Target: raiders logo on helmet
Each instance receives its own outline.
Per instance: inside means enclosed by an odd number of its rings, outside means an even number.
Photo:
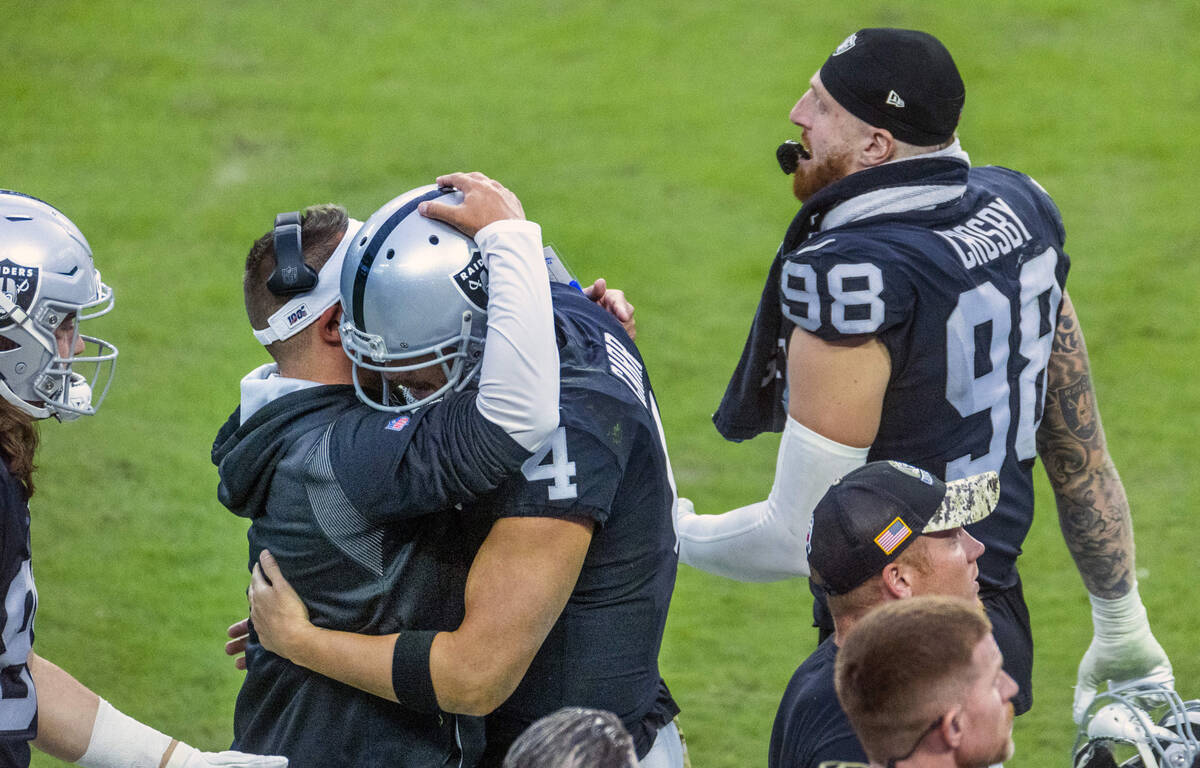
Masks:
[[[488,273],[483,263],[481,251],[474,251],[467,266],[454,274],[453,278],[459,290],[468,301],[480,310],[485,310],[487,306],[487,283]]]
[[[38,267],[25,266],[17,264],[6,258],[0,262],[0,293],[2,293],[22,310],[27,312],[34,303],[38,292],[40,271]],[[13,321],[0,309],[0,329],[12,325]]]

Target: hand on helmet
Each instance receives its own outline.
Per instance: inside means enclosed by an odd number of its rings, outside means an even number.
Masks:
[[[453,187],[463,192],[463,201],[457,205],[437,200],[422,202],[417,208],[421,215],[443,221],[458,229],[472,239],[480,229],[498,221],[511,219],[524,220],[525,216],[519,199],[500,183],[478,172],[465,173],[454,173],[437,177],[436,182],[441,187]]]
[[[1174,681],[1171,664],[1165,652],[1151,631],[1146,612],[1135,586],[1126,596],[1110,600],[1090,596],[1093,608],[1094,637],[1079,666],[1072,716],[1077,724],[1083,721],[1098,689],[1105,684],[1133,685],[1140,681],[1171,687]]]

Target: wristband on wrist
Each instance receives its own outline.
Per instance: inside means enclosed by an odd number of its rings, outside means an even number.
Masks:
[[[433,640],[438,631],[402,631],[398,634],[393,653],[392,674],[393,690],[400,704],[416,711],[434,713],[440,711],[430,672],[430,653]]]
[[[1117,598],[1108,599],[1098,597],[1089,593],[1089,598],[1092,608],[1093,625],[1097,635],[1107,636],[1124,634],[1148,625],[1148,616],[1139,594],[1136,580],[1128,593]]]

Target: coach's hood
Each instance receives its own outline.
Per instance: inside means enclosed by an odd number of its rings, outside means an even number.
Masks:
[[[298,439],[311,430],[329,425],[343,411],[359,404],[351,385],[318,385],[289,392],[262,405],[242,423],[242,405],[234,411],[218,433],[212,448],[212,460],[219,472],[218,498],[231,512],[242,517],[253,518],[265,513],[268,493],[277,467],[296,445]]]

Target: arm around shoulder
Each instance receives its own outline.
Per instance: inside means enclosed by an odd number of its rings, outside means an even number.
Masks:
[[[526,450],[534,450],[546,440],[558,425],[559,366],[557,341],[550,299],[549,280],[542,254],[541,231],[537,224],[528,221],[504,220],[486,226],[476,234],[476,241],[482,250],[489,274],[488,330],[480,376],[480,385],[477,406],[485,418],[500,426]]]

